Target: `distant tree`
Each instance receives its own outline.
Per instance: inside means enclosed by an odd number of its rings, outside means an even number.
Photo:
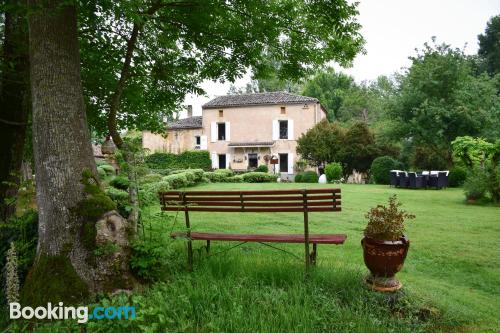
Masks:
[[[335,72],[331,67],[325,71],[321,71],[308,80],[304,85],[302,93],[304,95],[317,98],[325,106],[328,111],[328,118],[330,121],[339,120],[340,116],[339,111],[343,104],[345,97],[349,90],[354,89],[356,86],[353,78],[345,74]]]
[[[479,45],[479,49],[478,53],[485,61],[486,65],[486,69],[490,75],[494,75],[500,72],[500,14],[491,18],[487,24],[484,34],[478,35]]]
[[[376,144],[374,133],[369,128],[365,122],[358,122],[351,126],[347,131],[344,138],[340,161],[342,161],[344,165],[344,174],[347,176],[351,174],[355,170],[359,172],[368,172],[373,161],[379,154],[379,150]]]
[[[476,135],[487,133],[488,138],[498,136],[498,131],[500,104],[496,89],[496,82],[485,74],[478,77],[473,76],[470,62],[461,50],[451,48],[446,44],[429,46],[426,42],[423,50],[413,57],[411,66],[405,74],[399,77],[399,88],[396,95],[392,100],[389,116],[392,120],[391,133],[394,139],[410,142],[414,151],[417,146],[434,154],[441,155],[448,165],[452,163],[450,143],[458,136],[467,135]]]
[[[298,140],[297,153],[312,166],[324,165],[329,162],[340,161],[341,153],[343,147],[345,132],[341,127],[336,124],[330,123],[326,120],[323,120],[305,133],[300,136]]]

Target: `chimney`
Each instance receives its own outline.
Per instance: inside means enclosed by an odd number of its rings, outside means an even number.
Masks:
[[[192,111],[192,105],[188,105],[187,108],[187,117],[189,118],[193,116]]]

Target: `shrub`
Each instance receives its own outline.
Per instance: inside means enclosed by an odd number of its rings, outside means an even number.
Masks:
[[[337,162],[335,162],[328,164],[325,168],[325,173],[327,177],[328,181],[332,182],[333,181],[337,181],[341,179],[342,177],[342,168],[341,164]]]
[[[105,193],[116,203],[118,212],[124,217],[126,218],[128,217],[130,212],[129,195],[127,191],[118,189],[111,187],[107,189]]]
[[[109,184],[117,189],[126,190],[128,189],[130,183],[128,178],[127,177],[123,175],[119,175],[119,176],[114,177],[110,182]]]
[[[307,172],[300,173],[295,176],[295,182],[306,183],[318,183],[319,178],[318,174],[314,171],[305,171]]]
[[[373,181],[377,184],[390,184],[390,170],[397,169],[398,163],[395,159],[389,156],[382,156],[376,158],[373,162],[370,170]]]
[[[307,161],[302,159],[296,161],[295,166],[297,172],[300,173],[304,172],[306,167],[307,167]]]
[[[161,180],[161,181],[153,183],[146,184],[140,188],[139,195],[141,202],[146,205],[157,203],[159,202],[158,192],[171,190],[170,182],[166,181]]]
[[[98,167],[99,168],[103,169],[106,173],[108,175],[114,175],[115,173],[115,168],[112,166],[108,164],[103,164]]]
[[[277,176],[262,172],[248,172],[250,173],[243,174],[242,177],[244,182],[253,183],[274,182],[276,182]]]
[[[204,172],[204,177],[208,179],[211,182],[226,182],[226,179],[229,177],[225,175],[226,174],[215,172]]]
[[[237,175],[230,177],[226,178],[226,182],[231,183],[240,183],[244,181],[243,176],[244,175]]]
[[[97,169],[98,175],[100,180],[101,178],[101,180],[105,178],[107,175],[105,170],[99,167],[97,167]]]
[[[257,172],[263,172],[268,173],[269,171],[269,170],[268,166],[263,164],[264,165],[260,165],[254,170]]]
[[[233,176],[234,174],[234,172],[232,170],[228,169],[218,169],[213,172],[223,175],[227,177]]]
[[[475,200],[484,198],[488,189],[488,178],[487,174],[484,170],[479,167],[476,167],[468,173],[463,185],[464,191],[467,199]]]
[[[168,247],[158,244],[158,242],[146,240],[138,240],[132,243],[132,254],[130,260],[130,266],[135,274],[144,280],[150,282],[160,280],[167,273],[168,269],[167,263],[169,262],[169,254]]]
[[[456,166],[451,169],[449,173],[449,186],[452,187],[459,187],[463,185],[465,180],[467,176],[467,172],[465,168],[458,166]]]
[[[170,188],[175,189],[179,189],[179,188],[188,186],[190,184],[188,179],[188,173],[181,173],[177,174],[173,174],[162,178],[162,181],[169,183],[170,187]],[[192,176],[190,175],[189,175],[190,178]]]
[[[365,236],[381,240],[399,240],[404,235],[405,227],[404,221],[407,219],[413,219],[415,216],[397,208],[402,205],[397,200],[396,194],[394,195],[389,198],[389,206],[387,207],[383,205],[378,205],[367,212],[365,216],[368,220],[368,224],[364,231]]]
[[[156,173],[150,173],[152,174],[148,174],[142,177],[138,180],[139,184],[147,184],[162,181],[160,180],[164,177],[160,174]]]
[[[186,151],[180,154],[162,153],[155,153],[150,155],[145,158],[145,161],[148,166],[153,169],[184,169],[193,168],[207,170],[211,170],[211,160],[208,151],[200,150],[194,151]]]

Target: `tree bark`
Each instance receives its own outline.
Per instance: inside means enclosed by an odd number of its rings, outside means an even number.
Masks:
[[[6,199],[16,197],[20,180],[20,173],[25,142],[27,122],[30,109],[29,102],[29,66],[27,17],[21,7],[26,5],[26,1],[8,0],[4,2],[7,9],[5,13],[5,32],[2,64],[3,64],[1,81],[0,106],[0,155],[2,159],[0,166],[0,220],[6,221],[15,211],[15,205],[6,203]]]
[[[80,71],[80,59],[77,32],[77,18],[75,5],[63,0],[29,0],[30,7],[33,11],[29,18],[31,87],[33,108],[33,143],[37,189],[37,199],[39,210],[39,233],[37,255],[34,266],[28,276],[22,295],[23,301],[27,304],[42,304],[47,301],[73,303],[78,303],[95,292],[104,290],[111,291],[115,288],[125,288],[119,283],[120,277],[110,275],[109,267],[102,267],[102,260],[96,258],[93,248],[88,245],[89,229],[91,237],[90,242],[95,242],[96,232],[95,222],[87,229],[87,220],[78,209],[80,204],[90,195],[83,190],[82,175],[89,171],[96,176],[96,170],[86,118]]]

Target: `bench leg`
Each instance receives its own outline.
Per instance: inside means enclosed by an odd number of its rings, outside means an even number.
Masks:
[[[209,254],[210,248],[210,240],[207,240],[206,243],[206,253]]]
[[[317,244],[315,243],[313,243],[313,250],[310,254],[310,262],[312,265],[316,265],[317,251]]]

